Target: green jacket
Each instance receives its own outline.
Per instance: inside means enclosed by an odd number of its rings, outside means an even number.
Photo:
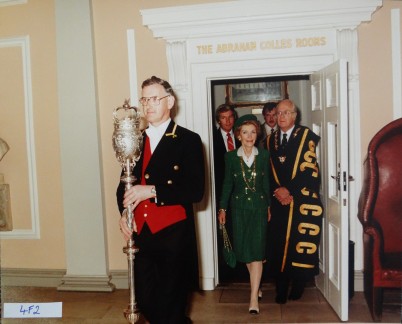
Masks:
[[[242,170],[242,157],[237,154],[238,149],[225,153],[225,173],[221,197],[219,207],[226,210],[230,204],[231,209],[251,209],[268,208],[270,204],[269,172],[270,168],[269,163],[269,153],[267,150],[258,148],[258,153],[255,157],[255,185],[252,177],[253,165],[249,168],[243,161],[243,168]],[[245,170],[245,175],[243,177],[243,169]],[[250,190],[255,188],[255,192]]]

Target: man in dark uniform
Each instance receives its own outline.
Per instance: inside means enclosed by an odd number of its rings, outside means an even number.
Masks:
[[[280,304],[286,303],[287,299],[294,300],[301,298],[306,282],[311,280],[319,273],[318,262],[318,248],[320,241],[323,211],[320,195],[320,174],[317,161],[316,150],[320,137],[306,127],[295,124],[297,113],[294,103],[287,99],[280,102],[277,106],[277,113],[279,129],[271,135],[268,141],[268,148],[271,154],[271,164],[272,168],[271,189],[274,197],[271,203],[271,216],[268,247],[269,251],[268,258],[270,273],[276,279],[276,302]],[[288,288],[291,283],[292,287],[288,296]]]
[[[200,201],[204,193],[204,161],[202,143],[198,134],[177,125],[169,116],[175,104],[175,96],[173,90],[168,82],[154,76],[142,82],[142,96],[140,100],[145,117],[149,124],[144,133],[142,156],[132,171],[137,180],[133,187],[125,192],[124,186],[121,182],[117,190],[117,200],[122,216],[120,220],[120,227],[126,241],[132,234],[139,251],[135,257],[135,283],[136,297],[140,311],[151,324],[173,324],[187,323],[186,310],[188,293],[191,283],[198,279],[197,251],[195,233],[193,209],[192,204]],[[123,211],[129,205],[133,206],[134,213],[133,228],[133,234],[127,225],[127,219]]]

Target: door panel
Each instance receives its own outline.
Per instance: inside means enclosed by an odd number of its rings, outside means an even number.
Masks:
[[[316,284],[342,321],[346,321],[348,317],[348,244],[349,240],[348,229],[348,193],[347,182],[343,180],[348,178],[348,131],[347,66],[346,61],[339,61],[311,75],[312,85],[312,112],[313,130],[319,130],[321,138],[320,150],[321,154],[320,159],[322,178],[322,195],[325,208],[322,237],[322,244],[320,248],[320,274],[317,278]]]

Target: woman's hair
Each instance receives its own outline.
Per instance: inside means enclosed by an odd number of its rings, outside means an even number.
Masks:
[[[246,120],[239,126],[235,129],[234,133],[236,138],[238,138],[240,134],[241,128],[245,125],[254,125],[256,129],[257,135],[257,139],[260,134],[260,123],[258,121],[254,120]]]

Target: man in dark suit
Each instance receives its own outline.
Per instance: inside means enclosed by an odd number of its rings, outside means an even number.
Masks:
[[[215,196],[216,206],[217,208],[221,197],[225,166],[224,157],[226,152],[239,148],[241,144],[234,135],[233,128],[234,124],[237,119],[237,114],[233,106],[226,104],[222,104],[216,109],[215,116],[215,120],[219,127],[218,128],[214,127],[213,136],[214,167],[215,185]],[[228,277],[232,277],[237,275],[244,276],[243,272],[243,267],[234,271],[229,268],[226,264],[221,253],[223,246],[223,239],[218,239],[219,265],[219,275],[222,282],[229,279]],[[231,234],[231,223],[230,210],[227,211],[228,216],[227,229],[230,236]],[[218,234],[221,234],[219,230]],[[217,215],[218,213],[218,208],[217,209]]]
[[[233,128],[235,122],[237,118],[237,114],[233,106],[226,104],[222,104],[216,109],[215,116],[216,123],[220,126],[216,129],[214,126],[213,139],[214,165],[215,182],[216,198],[216,203],[218,204],[221,193],[224,174],[224,156],[226,152],[234,149],[240,147],[240,142],[236,139],[234,135]],[[228,139],[232,141],[232,144],[228,143]]]
[[[142,96],[140,100],[145,117],[149,124],[144,133],[142,156],[134,168],[133,173],[137,180],[127,192],[121,182],[117,190],[117,200],[121,214],[120,227],[126,241],[133,235],[139,251],[135,257],[135,285],[136,297],[140,311],[151,324],[186,323],[190,320],[186,316],[186,306],[190,283],[198,279],[197,249],[196,245],[193,208],[192,204],[200,201],[204,193],[204,161],[202,143],[199,135],[176,124],[170,117],[171,111],[175,104],[175,96],[173,90],[168,82],[154,76],[142,82]],[[127,224],[127,219],[123,210],[131,204],[134,211],[133,234]]]

